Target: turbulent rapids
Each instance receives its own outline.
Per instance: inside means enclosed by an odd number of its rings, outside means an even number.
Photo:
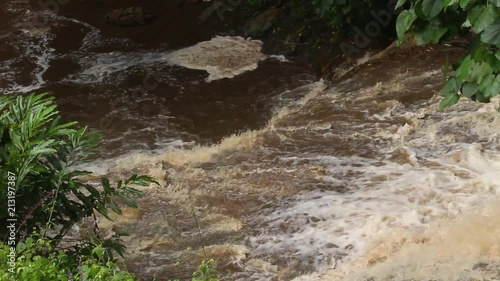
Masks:
[[[438,60],[445,53],[457,51],[449,47],[414,47],[410,50],[391,50],[401,55],[370,58],[350,71],[335,83],[317,79],[300,65],[284,60],[267,60],[260,41],[238,37],[220,36],[175,50],[164,47],[136,50],[124,39],[106,40],[93,25],[62,17],[55,18],[59,23],[87,30],[86,38],[95,38],[63,56],[50,47],[51,32],[45,31],[24,39],[25,55],[3,61],[0,76],[4,93],[59,89],[74,90],[79,93],[62,97],[62,112],[92,126],[104,118],[115,118],[120,125],[105,135],[106,148],[114,153],[101,152],[101,158],[85,166],[87,170],[114,178],[125,175],[149,174],[160,182],[161,186],[147,188],[145,197],[138,200],[140,209],[127,209],[112,222],[101,218],[98,223],[103,237],[126,232],[126,266],[143,280],[189,279],[193,268],[207,255],[217,261],[224,280],[498,280],[500,276],[500,155],[498,99],[489,104],[462,102],[443,113],[438,111],[439,96],[435,95],[442,83]],[[164,72],[157,90],[141,94],[137,107],[101,108],[102,104],[126,97],[142,80],[142,73]],[[52,61],[62,58],[78,65],[77,69],[52,81],[45,81]],[[37,67],[20,70],[21,61],[38,57]],[[278,86],[259,88],[259,81],[271,75]],[[12,79],[21,72],[29,72],[34,78],[28,82]],[[125,50],[106,52],[98,49],[125,44]],[[216,100],[224,90],[227,100]],[[95,107],[96,112],[86,111],[84,107]],[[216,131],[225,125],[232,130]],[[209,129],[217,132],[207,137]]]
[[[151,191],[151,198],[145,199],[145,207],[170,201],[185,207],[195,205],[209,249],[225,252],[219,258],[242,272],[233,274],[234,280],[406,280],[464,280],[468,278],[498,278],[498,259],[500,255],[498,194],[500,159],[497,131],[500,121],[495,112],[498,103],[483,105],[465,102],[445,113],[438,113],[438,97],[429,100],[416,97],[410,102],[402,100],[404,96],[438,89],[441,77],[438,69],[415,73],[404,66],[387,69],[386,75],[375,82],[363,78],[366,74],[363,70],[353,77],[329,87],[322,81],[284,92],[276,98],[287,103],[276,110],[273,117],[264,128],[225,138],[219,145],[151,152],[147,154],[135,153],[110,161],[105,171],[111,174],[127,173],[131,166],[153,176],[165,184],[167,188]],[[172,252],[170,245],[193,243],[192,238],[174,237],[172,219],[158,223],[158,210],[144,212],[139,228],[148,230],[151,240],[146,245],[131,247],[140,260],[155,260],[154,265],[190,254],[182,251]],[[227,238],[245,232],[245,236],[229,244]],[[162,235],[153,229],[158,228],[166,230]],[[131,243],[139,238],[130,238]]]

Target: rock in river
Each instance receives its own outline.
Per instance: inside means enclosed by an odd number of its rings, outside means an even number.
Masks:
[[[122,8],[114,10],[105,16],[106,22],[111,25],[123,26],[128,27],[148,24],[154,20],[154,17],[144,12],[142,7],[129,7],[127,8]]]

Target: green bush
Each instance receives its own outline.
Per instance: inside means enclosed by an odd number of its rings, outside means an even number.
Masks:
[[[400,41],[407,31],[413,28],[417,31],[415,37],[418,43],[437,43],[454,35],[472,32],[473,36],[467,55],[460,63],[452,66],[456,73],[447,78],[445,85],[441,92],[444,97],[440,105],[441,110],[458,102],[461,97],[466,97],[478,102],[489,102],[491,98],[500,93],[500,49],[500,0],[443,0],[439,1],[431,0],[398,0],[397,7],[408,7],[398,15],[396,30]],[[447,77],[450,66],[447,62],[442,73]]]
[[[354,26],[361,26],[373,20],[372,12],[387,9],[388,1],[376,0],[355,0],[351,1],[343,0],[304,0],[313,4],[313,8],[316,14],[322,19],[327,20],[331,26],[340,30],[341,29],[346,29],[352,32]]]
[[[143,176],[133,176],[126,180],[112,185],[107,178],[102,178],[100,188],[80,180],[81,176],[87,175],[92,173],[75,169],[76,165],[80,164],[90,159],[98,143],[99,135],[88,133],[88,127],[78,128],[76,122],[62,123],[53,99],[45,94],[37,95],[33,94],[26,97],[0,96],[0,173],[4,176],[0,177],[0,200],[3,211],[10,207],[10,213],[0,212],[0,220],[5,223],[8,217],[18,219],[17,234],[30,233],[33,229],[44,234],[47,229],[52,229],[58,233],[53,239],[55,244],[78,222],[87,217],[94,216],[94,209],[109,219],[108,209],[121,213],[117,199],[131,207],[137,207],[131,196],[141,196],[143,193],[131,186],[136,185],[146,186],[156,181],[149,177]],[[7,206],[8,199],[12,199],[15,192],[15,206]],[[7,236],[6,227],[1,227],[0,234],[2,238]]]
[[[0,96],[0,180],[0,201],[1,207],[0,219],[2,223],[0,234],[3,242],[0,246],[2,258],[15,247],[18,253],[15,276],[10,272],[4,273],[27,280],[37,280],[38,276],[43,280],[67,280],[66,268],[74,263],[75,257],[80,256],[90,261],[88,266],[90,274],[94,272],[116,276],[124,275],[114,272],[118,269],[112,264],[113,252],[123,255],[124,246],[119,236],[114,236],[110,239],[102,240],[96,235],[80,241],[67,248],[64,253],[56,250],[60,241],[73,226],[88,217],[93,217],[95,210],[110,220],[108,209],[121,214],[120,202],[132,207],[138,207],[131,196],[140,196],[144,194],[132,186],[136,185],[145,186],[155,182],[152,178],[145,176],[133,176],[126,180],[111,184],[107,178],[101,178],[101,187],[95,187],[91,184],[81,180],[81,176],[90,174],[90,172],[78,170],[77,165],[89,160],[98,144],[99,136],[88,132],[88,128],[78,128],[76,122],[62,123],[53,99],[45,94],[35,95],[25,96]],[[101,264],[92,265],[96,253]],[[40,234],[35,244],[32,232]],[[86,279],[90,280],[129,280],[127,279]],[[4,223],[14,224],[14,228],[8,228]],[[39,274],[33,275],[34,269],[40,270]],[[94,234],[98,226],[94,225]],[[102,247],[107,250],[99,251]]]
[[[95,281],[133,281],[137,280],[133,274],[121,270],[115,262],[111,261],[106,258],[109,254],[102,245],[98,245],[92,248],[90,253],[83,255],[73,255],[61,250],[54,250],[53,244],[49,240],[40,238],[35,234],[18,243],[15,249],[15,260],[11,261],[10,257],[11,253],[10,247],[4,243],[0,243],[0,280],[35,281],[78,281],[82,280]],[[192,281],[218,281],[218,275],[214,267],[214,260],[210,259],[202,261],[197,270],[193,274]]]
[[[79,256],[69,255],[63,251],[54,251],[52,243],[48,240],[42,238],[37,240],[32,237],[28,237],[25,241],[17,244],[15,251],[16,258],[14,262],[15,266],[9,264],[10,247],[5,244],[0,244],[0,280],[6,280],[29,281],[71,281],[75,280],[110,281],[132,281],[136,279],[132,274],[120,270],[114,262],[105,259],[105,249],[101,246],[94,247],[89,255]]]
[[[198,266],[197,271],[194,272],[193,275],[192,281],[216,281],[218,280],[218,276],[217,272],[214,267],[215,260],[214,262],[213,258],[208,260],[203,260],[201,264]]]

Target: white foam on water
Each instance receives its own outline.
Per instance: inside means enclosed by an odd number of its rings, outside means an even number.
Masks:
[[[248,239],[252,254],[256,258],[275,256],[302,261],[312,273],[302,275],[294,280],[375,280],[459,280],[464,276],[495,279],[494,265],[500,257],[500,245],[497,238],[500,232],[500,210],[497,206],[500,201],[500,157],[498,132],[500,128],[500,119],[494,112],[499,100],[487,105],[463,102],[445,113],[437,112],[438,99],[410,107],[406,107],[395,101],[374,104],[368,95],[376,96],[391,89],[405,89],[401,83],[394,87],[387,83],[349,94],[349,98],[379,117],[367,116],[373,123],[347,125],[357,130],[371,130],[377,133],[367,133],[375,142],[371,144],[376,156],[339,156],[306,151],[292,156],[277,157],[272,168],[285,172],[290,168],[289,161],[304,162],[321,168],[322,173],[314,179],[325,186],[342,187],[342,193],[332,189],[303,192],[294,198],[294,204],[284,206],[263,217],[259,235]],[[320,139],[329,128],[327,120],[331,117],[319,115],[320,121],[306,118],[315,118],[311,111],[322,105],[330,110],[345,93],[326,92],[322,81],[281,95],[284,100],[302,97],[291,104],[278,110],[265,128],[229,137],[212,146],[196,146],[192,143],[179,149],[179,142],[173,142],[174,147],[153,152],[133,153],[94,165],[94,171],[99,174],[118,174],[132,170],[151,175],[160,181],[166,177],[163,164],[183,166],[213,161],[216,156],[245,150],[266,149],[260,146],[264,132],[287,132],[289,120],[301,120],[305,125],[290,123],[294,130],[314,135],[309,139]],[[249,171],[248,175],[270,172],[255,163],[255,170]],[[264,276],[275,276],[280,273],[267,272]],[[252,276],[263,276],[261,272],[254,272]],[[382,121],[392,125],[380,126]]]
[[[323,190],[303,193],[295,198],[296,204],[278,209],[265,218],[263,234],[248,239],[257,255],[287,256],[309,266],[315,272],[298,277],[294,280],[393,280],[470,280],[461,278],[479,278],[473,280],[500,280],[500,274],[494,265],[500,261],[499,219],[500,185],[500,162],[499,139],[500,119],[495,111],[498,101],[485,105],[469,102],[462,102],[444,114],[437,111],[438,98],[434,98],[425,108],[393,106],[381,120],[397,119],[405,116],[407,124],[389,127],[372,136],[377,141],[375,158],[368,157],[303,154],[293,157],[294,162],[306,161],[325,168],[326,173],[317,178],[328,185],[343,187],[343,192]],[[368,94],[379,95],[381,84],[369,89],[362,89],[360,98],[356,98],[356,92],[349,96],[361,103],[369,100]],[[296,127],[313,135],[316,130],[305,127]],[[399,84],[395,89],[402,89],[405,85]]]
[[[498,207],[500,188],[500,159],[498,132],[500,128],[500,120],[494,112],[494,105],[482,105],[465,102],[444,113],[437,113],[438,100],[434,99],[428,104],[406,107],[394,100],[383,102],[374,101],[380,95],[406,90],[405,80],[413,80],[402,74],[393,80],[353,93],[327,93],[322,82],[311,84],[307,94],[297,101],[294,97],[303,93],[306,88],[285,93],[279,97],[295,101],[278,110],[265,128],[227,137],[218,144],[210,146],[197,146],[176,141],[162,149],[151,152],[135,152],[113,159],[100,161],[86,167],[98,175],[119,174],[132,170],[151,175],[161,182],[165,176],[164,164],[183,166],[213,161],[216,156],[226,153],[252,149],[267,149],[259,146],[265,132],[290,129],[312,135],[307,140],[324,137],[329,127],[325,120],[309,120],[308,112],[304,112],[303,125],[293,123],[287,127],[281,126],[280,121],[289,121],[292,114],[302,111],[312,100],[328,106],[324,111],[339,109],[333,106],[338,100],[326,101],[331,96],[352,99],[367,116],[370,107],[384,110],[367,117],[372,123],[363,124],[353,123],[350,129],[366,128],[374,142],[374,157],[348,156],[304,152],[293,157],[276,158],[276,166],[288,161],[305,161],[323,168],[324,173],[314,179],[327,185],[345,188],[343,192],[328,190],[305,192],[295,197],[295,203],[278,209],[265,216],[260,235],[249,238],[252,254],[282,256],[302,260],[315,272],[298,277],[294,280],[364,280],[373,277],[377,280],[457,280],[465,273],[483,278],[496,277],[491,270],[471,270],[478,261],[493,265],[500,256],[498,238],[500,231],[500,211]],[[88,66],[82,74],[87,81],[102,81],[102,77],[139,65],[166,63],[208,71],[207,81],[232,77],[256,68],[258,63],[264,56],[260,50],[262,42],[235,37],[217,37],[211,40],[170,53],[147,52],[138,56],[125,53],[98,54],[86,60]],[[426,79],[437,72],[421,74],[420,79]],[[255,174],[269,171],[256,167]],[[402,124],[395,122],[399,118],[408,121]],[[327,132],[332,135],[344,132]],[[276,169],[287,169],[279,165]]]
[[[266,57],[272,59],[282,62],[290,62],[285,56],[281,55],[270,55]]]
[[[95,83],[102,82],[107,78],[115,74],[136,66],[149,66],[155,63],[162,62],[167,63],[166,58],[161,52],[146,52],[140,53],[111,52],[107,53],[103,53],[91,55],[87,55],[86,57],[80,59],[80,63],[84,69],[81,73],[74,75],[67,80],[68,82],[83,83]]]
[[[373,238],[364,255],[360,258],[334,268],[295,278],[295,281],[315,280],[319,281],[362,280],[430,280],[500,280],[500,243],[498,239],[500,232],[500,199],[496,198],[482,201],[479,206],[471,208],[466,212],[459,214],[456,218],[436,220],[428,230],[419,232],[414,229],[394,228],[379,236]]]
[[[262,134],[266,132],[274,130],[274,124],[294,112],[299,111],[302,106],[319,94],[325,89],[326,85],[323,80],[306,86],[299,87],[297,91],[302,91],[307,93],[292,105],[278,110],[274,117],[269,121],[267,126],[259,130],[252,130],[230,136],[223,139],[217,144],[205,146],[196,145],[192,142],[184,142],[180,140],[171,140],[167,142],[157,143],[164,148],[151,151],[132,151],[124,155],[111,159],[103,159],[86,165],[81,167],[97,175],[104,175],[125,173],[129,171],[133,168],[140,169],[147,174],[150,168],[156,169],[161,167],[163,163],[179,166],[188,166],[193,164],[210,162],[216,156],[227,152],[245,150],[255,148]],[[164,180],[161,177],[157,180]]]
[[[251,40],[240,37],[226,37],[218,36],[210,40],[198,43],[196,45],[171,52],[167,50],[158,50],[143,52],[113,52],[88,55],[80,59],[84,69],[81,73],[72,77],[68,81],[80,83],[91,83],[102,82],[113,75],[124,71],[133,67],[149,67],[154,64],[159,64],[176,65],[192,69],[203,70],[209,74],[205,81],[209,82],[225,78],[232,78],[245,72],[256,69],[259,61],[265,58],[264,54],[261,52],[262,42],[257,40]],[[97,36],[90,32],[88,36]]]
[[[388,161],[381,163],[372,159],[354,158],[319,157],[315,160],[328,167],[330,176],[321,179],[336,185],[344,185],[354,191],[346,193],[340,193],[333,191],[318,191],[305,193],[296,198],[298,203],[292,207],[278,210],[268,216],[269,235],[263,235],[254,240],[257,253],[273,252],[277,253],[293,252],[295,256],[313,259],[315,268],[324,269],[332,265],[332,258],[338,261],[342,259],[353,260],[365,258],[372,239],[379,238],[400,228],[415,231],[427,231],[431,226],[431,222],[448,217],[452,218],[472,207],[476,207],[496,196],[500,189],[500,153],[493,151],[481,152],[481,147],[477,145],[465,145],[455,151],[451,151],[443,157],[455,159],[457,153],[461,157],[459,161],[434,159],[434,166],[428,167],[423,165],[399,164]],[[283,229],[284,224],[288,230],[283,233],[276,233],[272,230]],[[348,173],[355,175],[345,179]],[[456,175],[463,172],[463,177]]]
[[[29,85],[19,85],[13,81],[18,74],[16,70],[9,69],[0,74],[2,76],[12,84],[6,89],[2,89],[5,94],[16,93],[28,93],[37,90],[47,84],[43,77],[50,65],[50,61],[55,58],[54,49],[49,47],[50,42],[54,36],[50,33],[53,25],[63,24],[69,22],[84,26],[90,30],[87,34],[81,49],[88,48],[90,43],[96,44],[97,39],[103,39],[99,37],[100,31],[96,28],[86,23],[70,18],[55,14],[49,11],[38,11],[24,10],[22,16],[13,25],[23,33],[13,44],[19,44],[21,52],[18,57],[5,62],[5,66],[10,66],[19,60],[27,58],[30,62],[34,62],[37,66],[31,75],[33,79]],[[39,22],[43,19],[48,22]]]
[[[263,42],[256,40],[245,39],[241,37],[235,37],[217,36],[209,41],[201,42],[191,47],[179,50],[170,54],[169,59],[172,63],[189,68],[208,71],[209,77],[205,80],[208,82],[224,78],[231,78],[247,71],[253,70],[257,68],[259,61],[265,56],[261,51]]]
[[[25,39],[18,43],[23,51],[22,57],[28,59],[36,64],[36,66],[32,73],[33,79],[29,85],[22,85],[18,84],[13,81],[16,74],[15,70],[10,69],[4,72],[0,75],[5,78],[11,83],[7,89],[3,89],[3,93],[7,94],[16,93],[28,93],[38,89],[44,86],[46,82],[43,78],[43,76],[48,69],[50,61],[53,57],[53,49],[48,46],[52,36],[46,30],[30,29],[22,29],[23,35]],[[20,58],[14,58],[4,64],[12,65]]]

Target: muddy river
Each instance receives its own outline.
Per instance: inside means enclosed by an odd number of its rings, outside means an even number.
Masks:
[[[52,92],[64,118],[100,131],[104,136],[98,159],[83,168],[115,179],[138,173],[151,175],[162,184],[144,189],[146,196],[138,200],[139,209],[127,209],[112,222],[99,219],[101,236],[123,233],[127,249],[124,264],[142,280],[189,280],[196,266],[207,256],[214,259],[223,280],[500,280],[500,169],[498,99],[491,104],[478,104],[464,101],[443,113],[438,111],[439,98],[436,94],[442,83],[440,68],[447,54],[456,54],[461,51],[444,45],[392,49],[360,61],[356,68],[336,82],[322,80],[308,63],[278,55],[261,53],[262,41],[242,37],[222,20],[209,24],[199,21],[207,6],[164,1],[144,1],[143,6],[158,17],[154,23],[140,27],[124,28],[107,25],[103,17],[113,9],[134,5],[135,1],[88,1],[70,0],[50,12],[29,1],[4,1],[0,7],[0,87],[5,95],[17,93]]]

